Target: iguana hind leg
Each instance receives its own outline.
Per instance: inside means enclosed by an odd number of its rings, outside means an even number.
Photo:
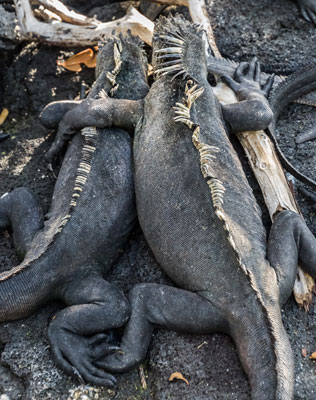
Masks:
[[[49,327],[48,334],[52,352],[58,366],[67,373],[75,377],[80,377],[86,382],[96,385],[113,386],[116,382],[114,377],[94,366],[92,361],[104,353],[104,346],[107,352],[113,350],[113,346],[108,344],[106,338],[106,331],[123,326],[127,321],[130,314],[130,306],[124,295],[113,285],[107,282],[98,274],[89,275],[78,272],[77,278],[65,284],[59,291],[58,296],[69,306],[56,314]]]
[[[22,187],[15,189],[11,192],[4,195],[0,198],[0,231],[7,229],[11,226],[13,233],[13,238],[16,251],[19,258],[23,258],[30,246],[32,240],[35,233],[43,227],[43,215],[37,199],[33,193],[27,188]]]
[[[267,256],[271,264],[275,268],[278,278],[280,293],[280,303],[283,304],[289,296],[292,290],[297,270],[297,264],[299,263],[305,271],[316,279],[316,240],[314,236],[307,226],[304,220],[299,214],[288,210],[280,212],[275,218],[269,236],[267,252]]]
[[[101,360],[95,362],[96,365],[112,372],[123,372],[128,370],[139,363],[145,358],[152,335],[154,327],[167,328],[167,329],[191,333],[210,333],[216,331],[225,331],[225,321],[220,314],[210,302],[197,294],[173,287],[155,284],[139,284],[134,287],[130,294],[130,300],[132,308],[132,313],[128,323],[125,329],[120,348],[116,353],[108,356]]]

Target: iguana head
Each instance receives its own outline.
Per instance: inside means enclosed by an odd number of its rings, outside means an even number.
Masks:
[[[100,76],[102,72],[106,72],[106,79],[111,83],[112,88],[109,94],[115,94],[115,98],[130,98],[130,93],[135,92],[136,87],[139,94],[139,98],[144,98],[148,91],[147,76],[147,59],[143,48],[143,44],[139,38],[133,37],[129,32],[126,36],[120,35],[103,40],[99,44],[99,50],[96,67],[96,79]]]
[[[153,62],[156,78],[166,75],[172,75],[173,79],[178,76],[184,79],[188,77],[192,78],[197,81],[202,78],[205,79],[207,75],[205,52],[205,44],[202,37],[203,33],[200,27],[185,19],[180,15],[176,15],[168,18],[162,17],[159,19],[155,27],[153,45],[154,51]]]

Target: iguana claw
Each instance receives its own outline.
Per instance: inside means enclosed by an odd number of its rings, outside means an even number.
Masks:
[[[106,335],[102,333],[89,337],[85,337],[64,329],[54,328],[54,321],[49,328],[49,338],[51,346],[51,350],[55,359],[56,364],[63,370],[70,375],[84,382],[89,382],[95,385],[101,386],[114,387],[116,383],[116,378],[93,365],[93,359],[97,357],[101,352],[104,353],[104,347],[106,343],[107,353],[117,350],[117,346],[109,344],[106,339]]]
[[[298,0],[298,5],[301,13],[304,19],[315,24],[316,26],[316,0]]]

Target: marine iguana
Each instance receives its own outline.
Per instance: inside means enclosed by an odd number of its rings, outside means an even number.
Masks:
[[[0,198],[0,229],[12,228],[15,247],[22,261],[20,265],[0,274],[0,321],[8,321],[28,316],[42,305],[54,299],[63,301],[67,307],[57,313],[50,323],[48,333],[51,349],[57,365],[70,375],[79,376],[85,381],[97,385],[114,386],[115,378],[94,366],[91,361],[108,341],[106,331],[125,325],[130,313],[130,307],[127,299],[114,285],[103,279],[103,275],[111,266],[134,224],[136,216],[132,171],[132,141],[127,131],[116,127],[106,130],[96,129],[94,125],[87,125],[79,135],[74,136],[65,155],[55,187],[48,218],[44,223],[38,201],[28,188],[18,188]],[[86,101],[110,95],[118,98],[123,96],[135,100],[142,99],[148,92],[146,62],[138,40],[121,38],[104,42],[97,61],[97,79]],[[42,114],[41,119],[46,126],[54,126],[69,107],[73,107],[76,102],[58,102],[47,106]]]
[[[301,264],[312,276],[316,277],[316,240],[300,216],[292,211],[281,211],[275,215],[268,243],[259,208],[225,128],[223,113],[233,131],[243,130],[262,129],[271,123],[272,113],[265,97],[271,82],[260,90],[260,71],[257,62],[251,62],[247,74],[239,67],[236,72],[236,82],[227,78],[241,102],[221,108],[208,82],[203,40],[197,27],[179,17],[168,20],[163,19],[157,24],[154,42],[155,70],[158,77],[146,97],[142,117],[137,127],[134,143],[135,185],[138,217],[145,236],[159,264],[179,288],[155,284],[138,284],[130,293],[132,313],[125,330],[119,351],[93,363],[111,372],[123,372],[140,363],[145,357],[154,327],[166,328],[191,333],[208,333],[220,331],[230,334],[235,341],[242,364],[249,378],[253,399],[288,400],[293,398],[293,360],[291,347],[282,323],[280,307],[289,296],[295,279],[298,257]],[[315,80],[316,70],[315,65],[306,73]],[[111,109],[109,98],[103,108],[105,112]],[[70,125],[71,112],[66,120]],[[254,113],[246,116],[251,109]]]

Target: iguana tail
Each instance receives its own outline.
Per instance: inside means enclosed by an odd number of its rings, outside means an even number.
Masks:
[[[243,315],[234,318],[231,324],[231,334],[236,344],[241,362],[250,382],[251,388],[251,400],[289,400],[293,399],[294,374],[293,357],[291,347],[282,323],[279,306],[258,309],[254,314],[247,312]]]
[[[274,114],[274,118],[267,131],[276,148],[276,151],[283,167],[296,178],[316,190],[316,182],[302,174],[288,161],[281,150],[275,137],[275,128],[277,119],[284,107],[296,99],[312,91],[316,91],[316,64],[312,64],[297,71],[290,76],[278,86],[269,99],[271,108]]]

